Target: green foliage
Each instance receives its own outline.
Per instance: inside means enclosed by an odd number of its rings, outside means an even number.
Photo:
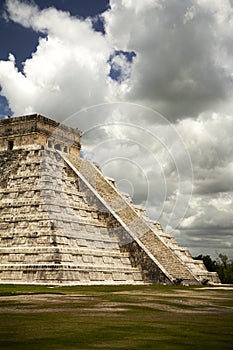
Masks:
[[[222,283],[227,284],[233,284],[233,260],[230,260],[227,256],[223,254],[219,254],[218,259],[213,261],[209,255],[204,256],[200,255],[194,258],[195,259],[202,260],[208,271],[213,272],[217,272]]]

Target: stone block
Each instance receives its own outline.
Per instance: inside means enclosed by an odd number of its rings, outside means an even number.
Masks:
[[[90,255],[83,255],[82,258],[83,262],[86,263],[93,263],[94,261],[94,257]]]
[[[104,273],[99,271],[90,271],[89,274],[90,281],[102,281],[106,280],[104,278]]]

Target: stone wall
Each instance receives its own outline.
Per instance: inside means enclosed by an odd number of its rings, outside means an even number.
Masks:
[[[62,151],[73,154],[74,156],[79,157],[79,152],[81,147],[80,143],[81,133],[78,129],[74,129],[45,117],[35,114],[26,116],[9,118],[0,121],[0,151],[4,151],[12,149],[17,149],[26,148],[30,145],[34,145],[48,146],[51,148],[56,148]]]

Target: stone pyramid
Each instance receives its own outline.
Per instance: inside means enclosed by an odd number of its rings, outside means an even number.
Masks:
[[[220,283],[216,273],[207,272],[202,262],[193,259],[187,249],[178,246],[173,236],[164,233],[158,222],[154,223],[145,217],[142,210],[134,205],[129,199],[118,192],[113,180],[106,178],[94,164],[80,157],[80,143],[81,133],[78,129],[74,129],[37,114],[0,120],[0,283],[20,283],[60,285],[132,284],[159,283],[170,284],[199,285],[203,283]]]

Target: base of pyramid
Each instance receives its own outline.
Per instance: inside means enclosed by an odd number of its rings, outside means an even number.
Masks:
[[[1,283],[9,284],[14,283],[20,284],[49,285],[116,285],[120,284],[125,285],[144,284],[141,275],[136,268],[130,272],[128,269],[111,268],[111,269],[96,267],[85,266],[59,265],[54,264],[48,265],[43,265],[21,264],[18,265],[1,265],[0,268]]]

